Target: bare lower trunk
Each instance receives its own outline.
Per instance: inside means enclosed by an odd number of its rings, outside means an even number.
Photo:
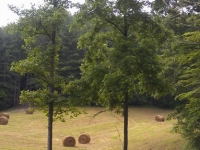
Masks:
[[[128,150],[128,92],[125,93],[124,108],[124,150]]]
[[[52,150],[52,141],[53,133],[52,135],[53,127],[53,101],[51,101],[50,103],[49,101],[49,105],[48,120],[48,150]]]

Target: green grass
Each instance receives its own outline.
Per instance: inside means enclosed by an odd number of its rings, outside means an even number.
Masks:
[[[100,114],[94,118],[91,117],[96,113],[104,109],[105,108],[91,107],[85,107],[87,114],[83,114],[75,118],[70,119],[67,115],[66,118],[66,122],[55,121],[53,125],[53,150],[122,150],[123,134],[123,117],[114,113],[109,111]],[[154,121],[154,117],[158,114],[166,116],[172,110],[166,110],[154,108],[141,108],[133,107],[129,109],[129,150],[183,150],[185,145],[186,141],[179,136],[181,135],[175,134],[170,132],[175,121],[173,120],[160,123]],[[47,146],[47,117],[41,112],[37,111],[32,115],[26,115],[24,109],[17,110],[7,111],[10,115],[10,117],[8,125],[0,125],[0,150],[45,150]],[[62,146],[62,139],[67,136],[73,136],[76,140],[76,147],[71,148],[67,148]],[[83,133],[88,133],[91,137],[91,143],[84,145],[78,143],[78,136]]]

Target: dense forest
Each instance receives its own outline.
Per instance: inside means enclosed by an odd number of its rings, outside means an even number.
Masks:
[[[1,78],[0,101],[0,110],[6,109],[18,106],[20,105],[19,97],[20,91],[25,90],[35,90],[41,86],[36,82],[36,77],[31,73],[27,73],[23,75],[19,75],[19,74],[15,72],[10,70],[12,62],[18,61],[26,57],[27,53],[23,50],[22,46],[24,43],[20,37],[20,33],[13,34],[9,34],[3,26],[0,30],[0,40],[1,66]],[[69,32],[69,26],[72,20],[73,16],[71,16],[66,20],[65,24],[60,32],[60,35],[62,39],[62,48],[59,53],[60,53],[60,57],[59,68],[60,66],[59,74],[65,76],[67,80],[72,80],[75,78],[80,78],[80,71],[79,67],[84,56],[84,50],[77,50],[77,42],[80,31]],[[41,40],[40,43],[45,42]]]
[[[168,117],[177,119],[177,123],[174,128],[175,132],[181,133],[185,137],[190,139],[193,146],[199,147],[198,139],[200,138],[200,122],[199,77],[200,65],[199,61],[200,49],[200,5],[199,0],[156,0],[151,2],[145,1],[120,0],[112,1],[103,0],[99,1],[92,1],[86,0],[84,4],[72,4],[66,0],[67,6],[61,1],[50,3],[37,9],[32,6],[32,10],[27,10],[21,11],[13,6],[9,8],[20,16],[19,23],[9,24],[5,27],[0,27],[0,61],[1,65],[0,74],[0,110],[3,110],[25,104],[31,104],[42,107],[49,103],[49,99],[44,103],[41,101],[45,99],[41,93],[46,93],[45,88],[49,89],[49,97],[55,96],[59,100],[54,101],[58,115],[62,111],[59,107],[64,106],[90,105],[107,106],[111,109],[123,110],[124,115],[126,115],[126,105],[141,106],[156,106],[164,108],[174,108],[176,111]],[[78,10],[76,14],[72,14],[68,11],[69,5],[76,6]],[[58,9],[53,19],[48,18],[53,11],[50,6]],[[30,96],[33,91],[37,91],[34,96]],[[48,27],[51,22],[53,28]],[[63,99],[68,99],[66,104]],[[45,60],[54,64],[48,64]],[[77,114],[76,110],[71,109]],[[149,7],[148,11],[144,10]],[[46,73],[50,73],[49,77]]]

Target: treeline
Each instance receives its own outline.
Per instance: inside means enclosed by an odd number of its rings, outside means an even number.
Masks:
[[[170,0],[166,1],[167,5],[159,0],[155,0],[151,5],[151,15],[160,22],[167,28],[173,32],[175,39],[168,40],[168,43],[157,52],[160,56],[163,62],[163,74],[174,86],[176,90],[175,94],[168,94],[167,96],[161,97],[158,99],[152,98],[152,95],[145,95],[138,93],[133,93],[132,99],[130,99],[130,105],[138,105],[140,106],[145,105],[158,106],[164,108],[173,108],[180,104],[185,102],[178,101],[174,99],[181,89],[178,83],[177,85],[179,76],[183,70],[182,66],[178,65],[178,60],[180,56],[180,50],[176,48],[177,43],[181,42],[182,37],[183,33],[190,31],[195,31],[196,27],[195,20],[198,15],[196,13],[200,10],[195,4],[195,2],[190,2],[192,3],[181,1],[177,2]],[[26,74],[22,76],[12,71],[10,71],[11,63],[22,59],[26,57],[26,54],[22,48],[23,42],[20,37],[20,34],[8,34],[8,31],[4,28],[0,28],[0,50],[1,56],[0,61],[1,65],[0,74],[1,79],[0,82],[0,110],[1,110],[17,106],[19,105],[19,96],[21,90],[33,90],[38,88],[41,86],[36,84],[34,74]],[[75,79],[80,78],[80,67],[82,59],[83,59],[85,50],[77,50],[77,42],[79,37],[83,31],[79,30],[75,30],[69,31],[69,27],[74,18],[72,14],[67,20],[65,24],[62,28],[59,33],[62,39],[62,46],[60,52],[59,73],[62,76],[66,77],[66,80],[71,80]],[[188,10],[181,11],[186,8]],[[41,43],[45,41],[40,40]]]
[[[10,108],[18,106],[20,104],[19,97],[21,90],[28,90],[32,91],[36,89],[40,88],[40,85],[36,81],[37,79],[34,74],[26,74],[22,76],[15,72],[10,70],[12,62],[16,62],[22,59],[26,58],[26,53],[22,47],[24,43],[19,33],[15,34],[9,34],[5,27],[0,29],[0,55],[1,53],[0,62],[0,110],[4,110]],[[69,32],[69,26],[71,23],[73,16],[69,16],[59,33],[62,40],[62,44],[61,48],[59,52],[60,59],[59,66],[59,75],[66,77],[66,80],[72,80],[80,78],[80,70],[79,68],[81,64],[82,59],[84,56],[84,50],[77,50],[77,41],[79,36],[81,32],[79,31],[75,31]],[[45,43],[45,39],[40,39],[39,44]]]
[[[26,74],[22,76],[18,74],[13,71],[10,71],[10,69],[12,62],[16,62],[26,57],[26,52],[22,49],[23,41],[20,37],[20,34],[9,34],[5,28],[0,28],[0,52],[1,56],[0,61],[1,66],[0,73],[1,80],[0,81],[0,110],[2,110],[18,106],[20,104],[19,97],[21,90],[34,90],[40,87],[36,82],[36,77],[32,74]],[[71,16],[67,21],[63,27],[59,34],[61,35],[62,39],[62,46],[60,51],[59,74],[65,77],[68,81],[80,78],[81,74],[80,73],[80,68],[81,62],[84,56],[85,50],[77,50],[77,44],[78,38],[82,31],[76,31],[72,30],[70,33],[69,26],[74,16]],[[153,98],[149,95],[144,95],[137,93],[133,93],[132,99],[130,99],[130,105],[144,106],[145,105],[158,106],[164,108],[171,108],[175,107],[178,102],[174,100],[174,96],[170,95],[163,97],[158,100]],[[40,40],[41,43],[45,41]],[[96,104],[91,103],[92,106]]]

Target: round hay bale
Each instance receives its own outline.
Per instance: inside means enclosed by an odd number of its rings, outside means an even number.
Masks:
[[[26,108],[26,114],[33,114],[33,109],[32,108],[28,108],[27,110]]]
[[[7,125],[8,123],[8,118],[4,116],[1,116],[0,119],[0,125]]]
[[[80,135],[78,139],[79,143],[84,144],[88,144],[89,143],[91,139],[89,135],[87,134],[84,134]]]
[[[9,120],[10,117],[8,113],[0,113],[0,117],[3,116],[8,118]]]
[[[67,137],[65,137],[63,141],[63,146],[68,147],[74,147],[76,143],[76,142],[75,138],[71,136]]]
[[[164,122],[165,120],[164,116],[158,115],[155,117],[155,120],[158,122]]]

